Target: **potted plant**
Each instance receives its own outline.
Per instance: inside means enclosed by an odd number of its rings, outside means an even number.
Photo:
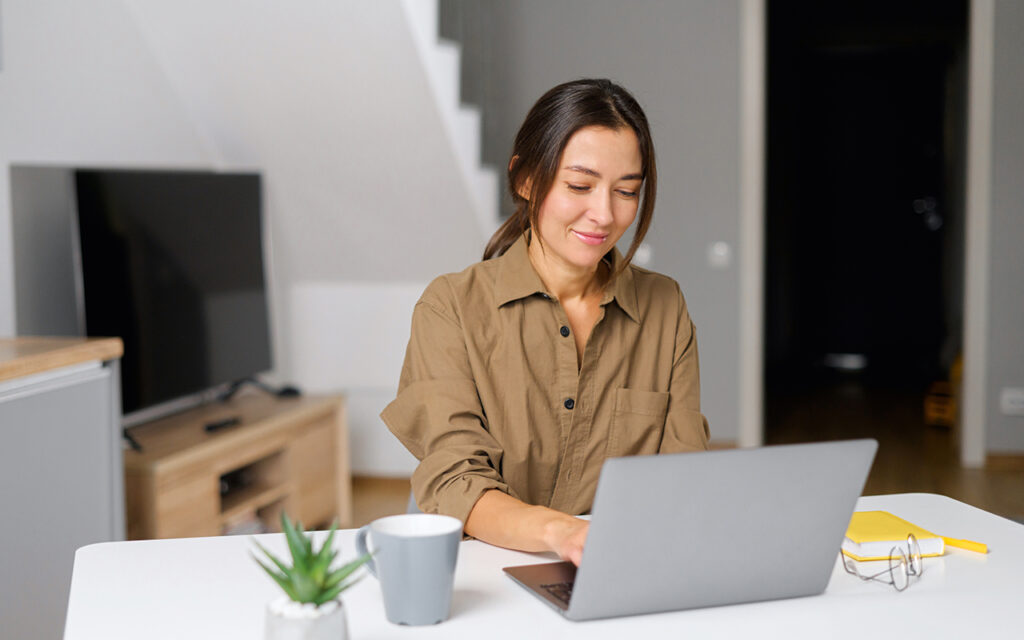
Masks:
[[[337,568],[331,568],[338,552],[331,547],[338,524],[333,523],[325,541],[319,549],[314,549],[311,536],[304,531],[301,523],[293,523],[282,511],[281,524],[292,559],[291,567],[284,563],[256,541],[252,541],[273,565],[264,562],[254,553],[253,558],[282,589],[286,594],[270,602],[267,608],[265,634],[266,640],[288,640],[292,639],[317,640],[340,640],[349,638],[346,615],[339,595],[354,583],[360,578],[352,578],[353,573],[371,557],[369,553]]]

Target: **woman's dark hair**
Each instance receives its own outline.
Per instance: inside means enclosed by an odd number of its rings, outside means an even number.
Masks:
[[[627,126],[632,129],[638,140],[642,164],[643,184],[637,224],[632,244],[620,268],[627,266],[650,226],[655,202],[657,178],[654,147],[646,116],[634,97],[622,87],[606,79],[581,79],[556,86],[543,95],[530,110],[516,137],[508,170],[508,185],[516,210],[497,230],[488,243],[483,256],[484,260],[502,255],[527,229],[536,228],[540,206],[555,180],[563,151],[572,135],[584,127],[595,126],[617,130]],[[524,185],[529,185],[528,199],[519,193]]]

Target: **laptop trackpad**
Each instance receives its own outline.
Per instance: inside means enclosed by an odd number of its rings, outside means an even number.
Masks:
[[[563,611],[568,609],[571,593],[577,570],[576,566],[570,562],[555,562],[539,564],[505,567],[503,571],[523,586],[550,604]]]

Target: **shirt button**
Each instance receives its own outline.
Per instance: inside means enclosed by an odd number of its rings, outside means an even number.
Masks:
[[[566,409],[571,410],[573,409],[575,404],[573,398],[569,398],[565,400],[564,405]]]
[[[560,333],[563,337],[567,337],[570,335],[570,331],[569,327],[563,325],[560,329]]]
[[[549,295],[545,293],[542,293],[540,294],[543,299],[547,300],[551,299]]]

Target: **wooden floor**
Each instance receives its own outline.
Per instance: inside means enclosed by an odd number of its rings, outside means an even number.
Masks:
[[[410,478],[396,478],[362,477],[353,477],[352,485],[353,503],[353,527],[360,527],[380,517],[397,514],[405,513],[410,493]]]
[[[1007,458],[988,465],[987,469],[964,469],[960,467],[957,446],[958,435],[953,429],[925,425],[923,415],[924,392],[871,386],[854,380],[840,380],[812,390],[778,394],[766,394],[766,443],[775,444],[869,437],[879,440],[879,450],[863,493],[869,495],[912,492],[924,492],[942,494],[1005,517],[1024,522],[1024,463]]]
[[[924,425],[922,412],[923,394],[919,392],[867,387],[859,383],[851,381],[826,386],[810,392],[766,395],[766,442],[776,444],[868,437],[878,439],[880,447],[864,491],[865,495],[913,492],[925,492],[942,494],[1002,516],[1024,522],[1024,461],[1003,460],[985,469],[963,469],[959,466],[955,434],[952,430]],[[380,478],[358,477],[353,480],[354,526],[361,526],[381,516],[405,512],[410,487],[408,478]]]

